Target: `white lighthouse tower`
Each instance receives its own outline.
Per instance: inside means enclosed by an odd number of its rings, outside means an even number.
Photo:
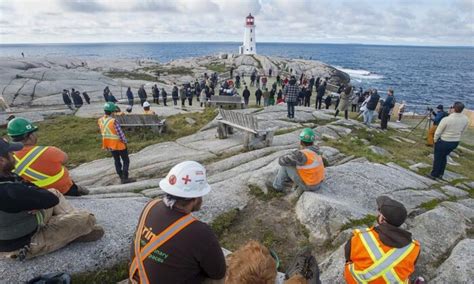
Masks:
[[[240,46],[239,54],[256,54],[255,30],[254,18],[249,12],[249,14],[246,18],[244,37],[243,44],[244,45]]]

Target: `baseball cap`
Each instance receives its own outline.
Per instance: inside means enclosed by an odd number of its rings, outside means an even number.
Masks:
[[[2,138],[1,140],[0,138],[0,156],[5,156],[7,153],[21,150],[23,148],[23,144],[22,143],[14,142],[9,143],[9,142]]]
[[[376,200],[379,212],[381,213],[389,224],[393,225],[398,227],[404,223],[407,217],[407,210],[403,204],[386,196],[379,196]]]
[[[443,110],[444,106],[443,108],[443,104],[442,106],[441,104],[437,106],[437,109],[442,110]]]

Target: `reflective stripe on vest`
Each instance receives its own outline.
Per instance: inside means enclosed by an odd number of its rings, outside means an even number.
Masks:
[[[61,166],[61,170],[56,174],[52,176],[39,172],[35,170],[30,167],[48,148],[47,146],[35,146],[24,156],[20,160],[15,154],[14,157],[17,162],[15,166],[15,170],[13,172],[21,176],[24,175],[28,176],[31,180],[32,183],[39,187],[46,187],[56,182],[62,178],[64,174],[65,170],[64,166]]]
[[[147,205],[144,210],[139,223],[135,237],[134,249],[135,255],[130,266],[129,273],[129,280],[133,283],[137,283],[133,278],[137,272],[141,283],[149,284],[150,283],[144,267],[144,262],[148,256],[181,231],[196,220],[190,213],[182,217],[169,226],[162,232],[154,237],[142,248],[141,245],[141,237],[144,225],[149,212],[153,206],[157,204],[161,200],[154,200]]]
[[[106,117],[108,118],[102,118],[101,125],[101,134],[103,138],[115,140],[120,140],[119,136],[115,134],[113,134],[110,128],[110,124],[113,123],[114,123],[114,119],[110,117]]]
[[[353,262],[349,265],[349,270],[354,278],[359,283],[366,283],[380,277],[383,277],[387,283],[404,283],[404,281],[400,279],[394,269],[394,267],[408,256],[412,252],[415,247],[415,242],[413,241],[408,245],[402,248],[391,248],[388,252],[384,252],[377,244],[377,241],[372,231],[369,230],[360,234],[360,238],[364,247],[374,262],[371,266],[361,271],[355,270]]]
[[[312,169],[317,167],[322,163],[317,159],[317,155],[316,153],[312,151],[307,149],[300,150],[305,153],[313,156],[313,161],[309,164],[301,166],[298,166],[295,168],[300,169]]]

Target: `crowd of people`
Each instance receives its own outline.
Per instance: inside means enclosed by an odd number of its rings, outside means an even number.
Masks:
[[[153,199],[144,208],[130,246],[129,282],[134,283],[200,283],[205,280],[209,283],[274,283],[277,276],[278,256],[258,241],[251,241],[226,257],[216,236],[208,224],[200,221],[192,213],[202,210],[203,197],[211,192],[204,166],[194,161],[185,161],[174,166],[160,183],[160,188],[167,194],[161,199]],[[102,238],[104,231],[92,213],[74,208],[64,196],[88,195],[89,191],[72,180],[65,165],[68,159],[67,154],[55,147],[37,145],[37,126],[23,118],[14,118],[8,122],[7,131],[11,141],[0,139],[0,256],[24,260],[55,251],[73,242],[90,242]],[[345,246],[344,280],[348,283],[406,283],[413,274],[421,246],[403,226],[407,217],[407,210],[403,204],[386,196],[374,198],[377,209],[377,224],[373,227],[354,230]],[[315,109],[329,108],[335,98],[335,117],[341,113],[348,119],[349,110],[363,116],[364,123],[369,127],[376,112],[381,120],[381,129],[385,129],[395,106],[394,90],[389,89],[385,99],[381,100],[377,90],[356,90],[350,85],[340,85],[335,95],[327,93],[328,78],[300,77],[298,81],[295,75],[282,79],[278,75],[268,91],[268,78],[255,72],[250,75],[250,85],[256,87],[256,102],[259,106],[263,96],[263,106],[286,103],[290,120],[295,114],[295,106],[300,105],[310,107],[313,88],[316,93]],[[298,148],[280,157],[278,161],[279,167],[273,180],[266,183],[268,190],[287,193],[293,190],[318,192],[322,190],[326,174],[322,153],[315,142],[316,135],[312,129],[304,128],[299,135]],[[461,136],[468,124],[467,117],[462,114],[465,105],[456,101],[447,114],[441,104],[430,114],[433,124],[429,132],[428,145],[434,145],[433,169],[429,176],[434,179],[443,178],[447,156],[458,146]],[[117,174],[122,184],[136,182],[129,175],[130,162],[126,135],[114,116],[123,112],[116,105],[117,100],[107,86],[104,90],[104,115],[97,120],[102,139],[102,148],[111,153]],[[218,78],[215,73],[194,82],[172,87],[171,96],[174,105],[192,106],[194,96],[203,106],[219,87],[219,95],[237,95],[243,81],[242,95],[245,105],[249,104],[250,90],[241,76],[234,82],[225,81],[218,87]],[[320,283],[318,263],[308,248],[297,254],[287,269],[285,284]],[[83,103],[79,90],[63,91],[64,103],[69,102],[70,108],[79,108]],[[167,92],[155,84],[152,88],[152,103],[167,105]],[[142,85],[137,93],[144,114],[154,114],[145,89]],[[127,93],[127,113],[132,112],[135,97],[129,87]],[[404,101],[398,112],[398,122],[402,119],[405,107]],[[84,91],[83,96],[88,104],[91,100]]]

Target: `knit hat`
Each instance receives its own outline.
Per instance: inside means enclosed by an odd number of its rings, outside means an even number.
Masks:
[[[379,196],[376,200],[379,212],[381,213],[388,223],[397,227],[398,227],[404,223],[407,217],[407,211],[404,205],[397,201],[392,199],[387,196]]]
[[[442,106],[441,104],[437,106],[437,109],[442,110],[443,110],[444,106],[443,108],[443,104]]]

